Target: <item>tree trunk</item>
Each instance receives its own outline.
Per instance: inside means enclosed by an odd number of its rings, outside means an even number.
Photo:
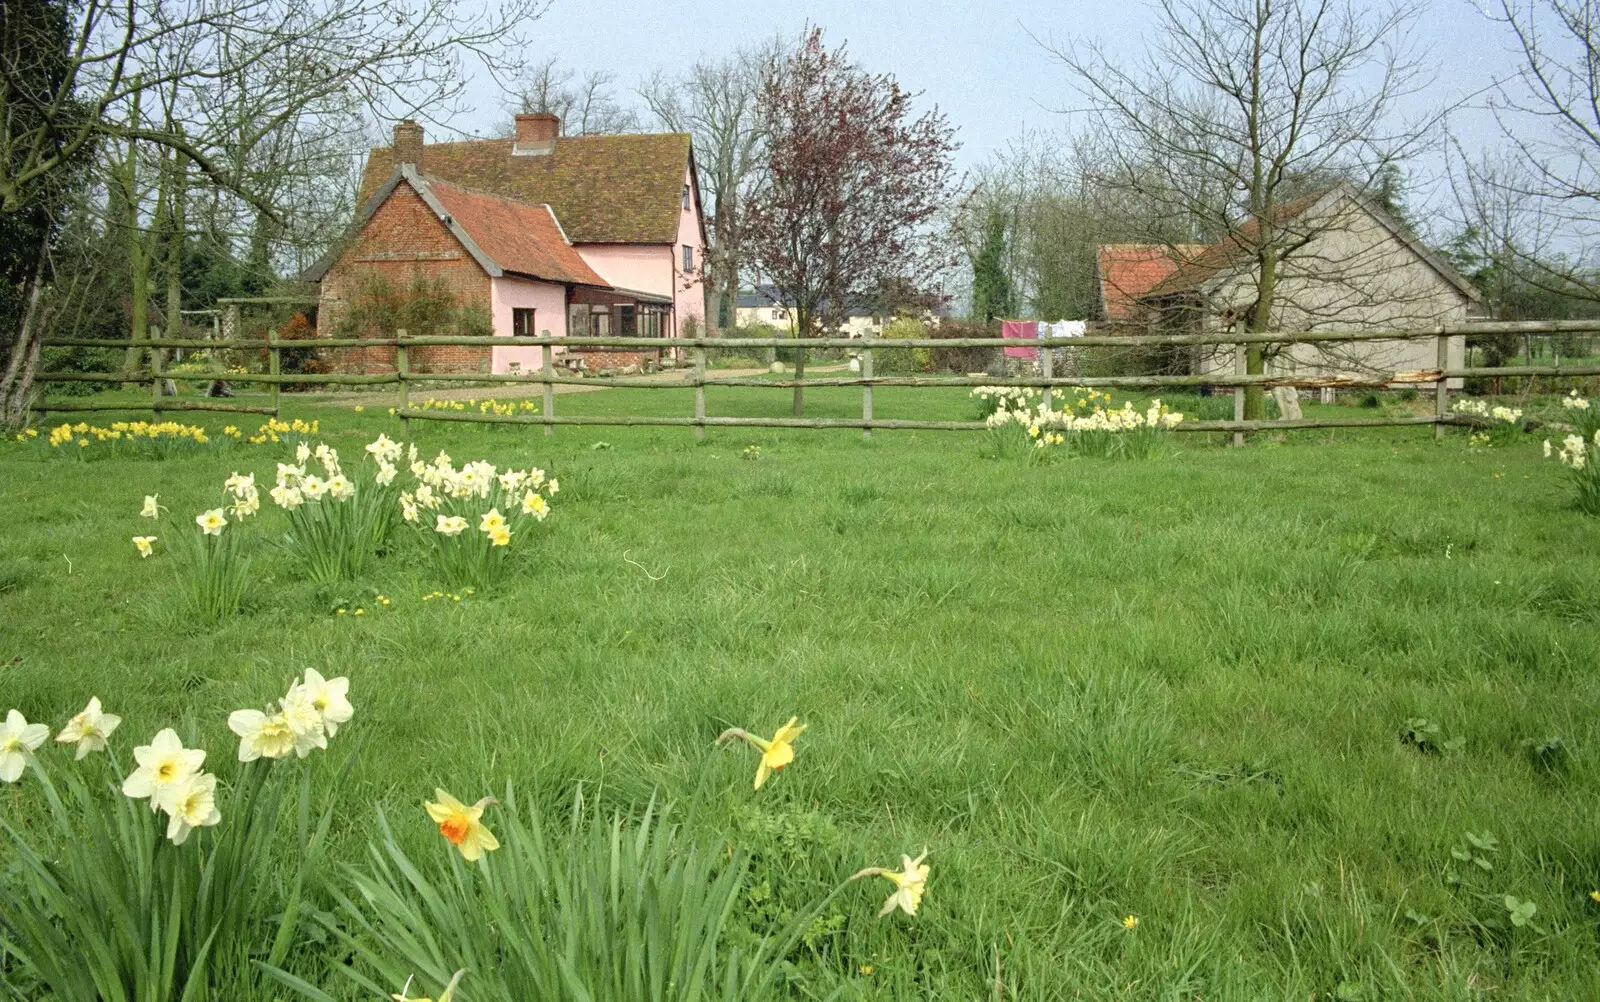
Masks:
[[[804,390],[800,381],[803,379],[806,350],[804,343],[806,331],[810,322],[809,313],[804,308],[796,307],[796,328],[795,332],[796,342],[794,373],[795,384],[793,394],[792,415],[798,418],[804,416]]]
[[[1249,333],[1266,333],[1271,330],[1273,301],[1275,297],[1277,258],[1277,248],[1270,243],[1258,249],[1259,271],[1256,301],[1248,327]],[[1246,387],[1244,415],[1246,420],[1265,420],[1264,391],[1260,384]],[[1246,374],[1259,375],[1264,373],[1265,355],[1262,345],[1249,345],[1246,350]]]
[[[181,154],[174,154],[169,183],[167,226],[166,292],[164,333],[167,338],[179,338],[183,337],[182,302],[182,262],[185,238],[187,164]],[[163,392],[170,396],[176,395],[176,386],[171,379],[165,381]],[[152,352],[152,364],[161,363],[164,369],[165,357]]]
[[[38,365],[44,316],[43,295],[51,228],[47,226],[39,248],[36,262],[25,292],[26,305],[20,329],[16,332],[4,373],[0,375],[0,426],[11,428],[21,425],[25,420],[34,377]]]

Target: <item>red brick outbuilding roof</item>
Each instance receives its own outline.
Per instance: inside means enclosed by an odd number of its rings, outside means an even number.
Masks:
[[[474,191],[433,178],[424,177],[427,186],[449,215],[502,271],[559,283],[606,287],[610,285],[589,266],[568,242],[549,206],[544,204],[528,204]]]
[[[1097,267],[1105,319],[1112,321],[1129,319],[1136,311],[1140,300],[1176,273],[1186,262],[1198,258],[1208,249],[1206,245],[1130,244],[1103,244],[1098,248]]]

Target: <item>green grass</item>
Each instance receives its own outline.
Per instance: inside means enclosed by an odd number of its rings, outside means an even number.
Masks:
[[[422,602],[438,585],[417,551],[388,556],[356,587],[306,585],[281,552],[260,553],[242,616],[212,629],[182,622],[170,557],[140,561],[130,543],[142,494],[156,492],[176,513],[201,509],[235,468],[270,481],[272,449],[224,447],[165,460],[59,458],[37,443],[0,447],[0,703],[57,726],[94,694],[126,719],[114,742],[126,748],[187,717],[215,758],[232,755],[226,712],[260,704],[306,666],[350,677],[361,755],[344,785],[330,853],[357,862],[381,808],[412,851],[443,852],[419,805],[437,784],[470,801],[511,783],[547,816],[564,817],[580,783],[588,803],[639,813],[656,796],[698,837],[727,838],[753,855],[733,925],[759,933],[794,916],[850,872],[930,848],[929,891],[917,918],[875,919],[887,885],[863,881],[834,901],[793,959],[842,980],[849,998],[995,998],[1037,999],[1596,998],[1600,872],[1600,521],[1573,512],[1560,469],[1528,441],[1470,452],[1458,434],[1436,444],[1427,429],[1300,434],[1231,451],[1189,435],[1172,457],[1140,463],[1075,460],[1034,468],[987,458],[978,434],[713,431],[697,446],[688,429],[484,429],[416,422],[423,451],[547,469],[563,482],[556,509],[512,581],[493,594]],[[793,767],[752,793],[753,752],[711,743],[729,725],[767,734],[794,713],[809,724]],[[320,417],[327,440],[350,455],[379,431],[400,435],[380,396],[361,415],[286,401],[286,416]],[[561,395],[561,413],[690,413],[689,389]],[[880,389],[875,411],[887,417],[969,417],[962,393]],[[785,413],[787,397],[777,391],[711,389],[711,414]],[[1410,717],[1436,721],[1459,748],[1425,755],[1397,738]],[[1536,770],[1521,743],[1558,737],[1569,752],[1564,773]],[[1452,859],[1469,832],[1498,839],[1491,873]],[[812,390],[809,415],[858,415],[859,392]],[[1538,905],[1532,928],[1507,925],[1506,894]],[[344,754],[311,761],[324,773],[343,767]],[[27,790],[0,811],[29,810]]]

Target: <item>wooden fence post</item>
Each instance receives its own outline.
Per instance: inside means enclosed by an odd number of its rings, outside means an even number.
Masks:
[[[1441,332],[1437,336],[1436,344],[1437,356],[1437,367],[1441,370],[1441,377],[1436,381],[1435,398],[1435,415],[1434,436],[1436,441],[1442,440],[1445,434],[1445,424],[1448,414],[1448,380],[1442,375],[1449,367],[1449,337]]]
[[[1041,347],[1041,375],[1046,379],[1053,378],[1053,348],[1047,347]],[[1044,408],[1047,412],[1052,408],[1053,400],[1053,387],[1046,385],[1043,389],[1042,402]]]
[[[163,366],[160,348],[155,344],[150,345],[148,369],[150,374],[152,420],[160,421],[160,409],[159,405],[162,388],[159,373]],[[150,324],[147,328],[147,335],[153,341],[160,341],[160,327]]]
[[[541,346],[542,373],[545,380],[543,386],[544,433],[547,437],[554,436],[553,418],[555,413],[554,384],[549,381],[553,376],[553,350],[549,343]],[[548,336],[548,331],[544,331],[543,335]]]
[[[705,384],[707,361],[706,350],[702,347],[695,347],[695,381],[696,385],[694,409],[695,425],[695,437],[697,441],[703,441],[705,437],[705,426],[704,422],[706,415],[704,383]]]
[[[1234,390],[1234,421],[1243,421],[1245,412],[1246,388],[1242,385],[1237,385]],[[1238,343],[1235,347],[1235,375],[1242,375],[1246,374],[1247,363],[1246,358],[1246,346]],[[1234,431],[1232,443],[1234,447],[1242,447],[1245,443],[1245,437],[1243,431]]]
[[[281,419],[280,393],[281,389],[281,352],[276,331],[268,329],[269,372],[274,378],[271,384],[271,404],[275,418]]]
[[[870,440],[872,436],[872,429],[870,425],[873,418],[873,385],[869,382],[863,384],[863,420],[867,425],[863,430],[863,440]],[[868,346],[860,350],[861,374],[865,379],[871,379],[874,374],[874,353],[870,346],[872,334],[869,332],[864,340]]]
[[[400,413],[406,438],[410,438],[410,418],[405,414],[409,409],[409,385],[408,381],[410,373],[408,351],[405,341],[407,334],[406,329],[397,329],[395,333],[396,340],[395,359],[396,374],[399,380],[397,384],[397,409]]]

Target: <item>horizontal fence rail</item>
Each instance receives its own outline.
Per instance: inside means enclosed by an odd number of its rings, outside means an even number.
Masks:
[[[1466,335],[1600,334],[1599,321],[1489,322],[1437,326],[1426,330],[1369,330],[1171,335],[1090,334],[1067,338],[756,338],[530,337],[434,335],[296,339],[267,338],[50,338],[47,347],[150,348],[151,364],[126,372],[44,372],[35,382],[149,385],[151,413],[192,411],[278,415],[281,386],[397,387],[394,413],[403,420],[540,425],[551,435],[557,425],[692,427],[702,438],[707,427],[752,427],[881,430],[983,430],[986,422],[911,420],[873,417],[871,393],[874,387],[935,388],[991,386],[1044,389],[1047,403],[1052,391],[1071,387],[1143,389],[1209,387],[1232,389],[1235,400],[1234,420],[1185,420],[1177,431],[1232,432],[1238,445],[1246,431],[1414,426],[1476,425],[1482,420],[1448,412],[1448,380],[1480,377],[1576,377],[1600,375],[1600,363],[1564,363],[1502,367],[1448,365],[1449,340]],[[1245,388],[1369,388],[1433,384],[1437,394],[1432,415],[1373,418],[1319,418],[1267,421],[1242,418]],[[1436,343],[1437,368],[1328,374],[1246,373],[1243,360],[1245,345],[1315,345],[1428,340]],[[1185,375],[1056,376],[1050,371],[1056,348],[1233,347],[1235,371]],[[863,393],[862,418],[775,418],[707,416],[705,402],[706,387],[792,388],[797,387],[859,387]],[[1042,374],[1010,377],[959,375],[875,375],[872,370],[873,349],[1021,348],[1039,349]],[[706,350],[846,348],[856,350],[863,364],[859,375],[805,379],[707,375]],[[553,390],[558,385],[640,389],[695,389],[694,416],[556,415]],[[503,415],[426,410],[410,406],[409,387],[454,383],[543,386],[543,414]],[[679,381],[633,376],[583,376],[557,373],[553,348],[682,350],[694,361]],[[422,372],[408,366],[408,350],[421,347],[538,347],[542,353],[540,369],[516,373]],[[282,351],[393,348],[395,371],[379,373],[282,373]],[[164,351],[182,348],[266,353],[268,372],[218,373],[179,371],[164,366]],[[222,400],[179,400],[160,395],[166,381],[216,381],[269,386],[272,406],[249,405]],[[36,414],[139,410],[139,404],[37,400],[31,408]]]

